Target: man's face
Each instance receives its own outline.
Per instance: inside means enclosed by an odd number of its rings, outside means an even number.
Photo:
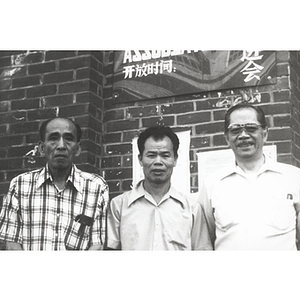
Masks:
[[[258,127],[257,131],[249,132],[243,129],[238,133],[231,133],[229,129],[225,135],[226,141],[233,151],[235,155],[237,160],[254,160],[260,158],[263,154],[263,146],[267,139],[268,132],[267,129],[263,129],[262,127]],[[230,124],[245,124],[254,123],[260,125],[257,119],[257,114],[255,110],[250,108],[244,108],[242,109],[233,111],[230,116]]]
[[[48,163],[51,170],[58,170],[67,169],[71,166],[75,156],[79,155],[81,151],[81,147],[79,142],[77,142],[77,133],[75,125],[71,121],[64,119],[58,118],[49,122],[46,127],[45,137],[45,141],[39,144],[41,154],[45,155]]]
[[[143,168],[144,173],[146,182],[158,184],[165,183],[170,181],[173,169],[176,165],[177,159],[174,155],[173,146],[172,142],[169,137],[165,136],[163,139],[155,141],[152,136],[146,140],[145,144],[145,148],[142,156],[139,155],[139,160],[140,164]]]

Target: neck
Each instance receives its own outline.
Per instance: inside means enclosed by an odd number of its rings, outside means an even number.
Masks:
[[[237,165],[246,173],[257,173],[264,163],[265,162],[265,158],[264,155],[261,155],[260,157],[254,160],[252,158],[248,160],[236,160]]]
[[[169,191],[170,187],[170,181],[163,183],[158,183],[160,184],[150,182],[146,180],[144,182],[144,188],[153,198],[157,203],[159,203],[165,194]]]
[[[69,167],[65,169],[54,169],[49,166],[49,169],[53,179],[54,184],[60,189],[64,188],[67,180],[70,174],[72,166]]]

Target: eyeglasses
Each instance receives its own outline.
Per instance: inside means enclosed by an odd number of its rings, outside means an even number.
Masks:
[[[262,126],[255,123],[250,123],[242,124],[232,123],[234,124],[230,124],[227,129],[231,134],[236,135],[240,133],[244,130],[248,132],[249,133],[254,133]]]

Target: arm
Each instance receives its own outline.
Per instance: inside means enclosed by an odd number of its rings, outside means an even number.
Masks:
[[[92,235],[91,239],[92,243],[88,250],[94,251],[93,250],[99,251],[104,249],[104,245],[106,230],[106,222],[107,208],[109,196],[109,192],[108,187],[106,184],[101,191],[98,204],[97,205],[98,212],[98,216],[94,222],[93,226]]]
[[[22,250],[22,223],[20,211],[19,207],[18,186],[18,181],[15,177],[11,182],[9,190],[5,198],[4,196],[2,209],[0,215],[0,238],[6,242],[6,250],[13,250],[15,249]],[[14,249],[10,248],[13,247]]]
[[[110,201],[108,206],[107,215],[107,231],[106,242],[107,250],[121,250],[120,231],[120,211],[118,203],[118,200],[121,200],[120,196],[118,196]]]
[[[192,246],[192,250],[213,250],[213,248],[211,240],[208,229],[207,222],[205,217],[201,206],[199,202],[194,203],[193,216],[193,224],[191,238]]]
[[[209,233],[210,237],[213,247],[215,242],[216,236],[215,231],[216,229],[214,216],[213,212],[213,208],[211,202],[211,197],[208,190],[207,183],[202,186],[200,190],[199,201],[202,208],[203,213],[206,220]]]
[[[300,209],[300,204],[299,202],[295,202],[297,203],[294,203],[294,205],[296,212],[296,242],[297,250],[300,250],[300,213],[299,215]]]

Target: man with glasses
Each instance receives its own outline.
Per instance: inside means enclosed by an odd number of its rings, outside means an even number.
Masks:
[[[248,104],[238,104],[227,111],[225,118],[225,139],[235,155],[235,164],[213,174],[206,179],[200,191],[200,201],[203,207],[208,223],[211,238],[215,250],[297,250],[296,244],[299,232],[297,219],[299,210],[300,180],[300,169],[290,165],[268,161],[263,152],[263,146],[268,136],[268,129],[263,111],[259,107]]]

